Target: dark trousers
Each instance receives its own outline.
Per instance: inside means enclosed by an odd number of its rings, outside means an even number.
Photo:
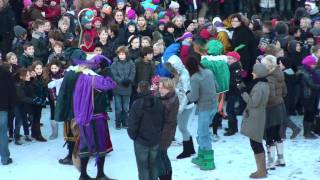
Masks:
[[[277,125],[270,127],[266,129],[266,142],[268,146],[274,145],[276,142],[280,142],[282,141],[281,138],[280,131],[281,125]]]
[[[9,136],[12,137],[13,137],[14,130],[14,126],[13,125],[15,116],[14,115],[14,110],[10,110],[9,112],[8,110],[8,126]],[[14,122],[16,123],[15,126],[17,126],[17,122],[16,124],[17,121]]]
[[[252,149],[254,153],[255,154],[259,154],[264,152],[263,144],[255,141],[251,139],[250,140],[250,144]]]
[[[33,106],[33,109],[32,120],[33,118],[31,132],[33,137],[38,137],[42,136],[41,134],[40,123],[41,117],[42,107],[40,106]]]
[[[20,129],[22,124],[24,131],[24,135],[29,135],[29,130],[28,117],[27,113],[23,107],[21,106],[16,106],[14,110],[15,118],[16,122],[15,131],[14,129],[14,134],[15,138],[19,138],[20,134]]]
[[[142,145],[137,142],[134,142],[134,148],[136,159],[138,170],[139,176],[139,180],[157,180],[158,176],[157,171],[157,158],[159,145],[157,145],[153,147],[149,147]]]
[[[49,99],[50,111],[50,120],[56,120],[54,119],[55,109],[55,104],[54,99],[53,101],[50,97]]]
[[[303,121],[306,122],[312,123],[314,122],[317,110],[317,106],[318,98],[308,98],[310,99],[305,99],[303,100],[304,110],[304,116]]]
[[[227,96],[227,101],[226,110],[228,117],[228,125],[229,131],[234,132],[238,132],[238,123],[235,110],[235,105],[239,98],[238,96],[230,95]]]

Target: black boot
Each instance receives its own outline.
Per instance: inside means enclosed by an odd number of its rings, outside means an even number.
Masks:
[[[159,179],[162,180],[172,180],[172,172],[169,172],[167,175],[159,176]]]
[[[60,159],[59,162],[60,164],[67,165],[73,165],[72,156],[73,151],[74,147],[74,142],[68,142],[68,154],[64,159]]]
[[[315,117],[315,123],[313,129],[314,133],[320,135],[320,117]]]
[[[98,168],[96,180],[115,180],[111,178],[110,178],[104,174],[104,169],[105,157],[100,157],[98,160],[97,164],[97,168]]]
[[[293,122],[291,122],[293,121],[289,119],[287,123],[287,128],[288,126],[291,130],[292,128],[292,136],[291,134],[290,139],[292,139],[296,138],[296,136],[300,133],[301,129]]]
[[[304,135],[305,139],[317,139],[317,135],[316,137],[311,131],[312,125],[314,123],[307,122],[303,122],[304,128]]]
[[[89,161],[89,157],[83,157],[85,158],[80,158],[81,164],[81,173],[79,179],[80,180],[92,180],[91,176],[90,178],[89,175],[87,173],[87,165]]]
[[[189,157],[194,154],[195,154],[194,146],[193,144],[192,137],[190,137],[189,141],[183,141],[183,152],[177,156],[177,159],[183,159]]]

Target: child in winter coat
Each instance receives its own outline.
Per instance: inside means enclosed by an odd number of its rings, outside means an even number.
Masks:
[[[129,51],[128,55],[128,59],[129,59],[135,62],[139,58],[140,54],[140,38],[137,36],[131,36],[131,38],[130,36],[128,40],[129,46],[128,51]]]
[[[59,60],[60,59],[54,59],[49,63],[48,63],[44,72],[44,80],[48,87],[49,100],[50,110],[50,123],[51,125],[52,133],[49,138],[51,140],[56,139],[58,136],[58,125],[54,118],[55,110],[55,106],[58,94],[64,75],[64,71],[63,66]]]
[[[45,35],[44,30],[45,22],[41,20],[36,20],[33,24],[33,30],[31,42],[34,47],[34,57],[39,60],[44,64],[46,64],[48,59],[49,54],[48,43],[45,38],[46,38]]]
[[[73,34],[69,32],[70,24],[70,19],[66,17],[64,17],[60,19],[58,23],[58,27],[62,35],[64,43],[66,41],[72,41],[74,38]]]
[[[117,50],[117,57],[111,66],[112,77],[118,85],[113,91],[114,95],[115,102],[116,122],[116,129],[120,129],[122,125],[123,128],[127,128],[127,122],[128,118],[129,108],[130,97],[132,93],[132,87],[136,73],[135,63],[128,59],[127,60],[128,51],[125,46],[120,46]]]
[[[20,67],[22,66],[18,65],[18,60],[16,54],[12,52],[8,52],[10,53],[7,53],[6,58],[7,63],[11,65],[12,69],[12,74],[15,74],[19,68],[22,68]]]
[[[183,63],[185,65],[187,64],[187,60],[189,55],[189,50],[192,43],[192,39],[193,37],[192,33],[189,32],[185,32],[181,37],[177,38],[177,41],[183,41],[181,42],[182,44],[180,52],[180,56]]]
[[[32,44],[28,42],[23,45],[24,53],[19,57],[18,61],[20,66],[26,68],[33,64],[34,58],[34,54],[35,50],[33,44]]]
[[[317,136],[313,134],[312,130],[317,110],[317,105],[319,101],[320,84],[319,75],[320,74],[317,74],[315,70],[317,63],[315,57],[310,55],[305,58],[304,58],[302,62],[303,66],[301,69],[302,76],[303,98],[304,114],[303,121],[304,133],[304,137],[307,139],[317,139]]]
[[[18,25],[14,27],[15,38],[12,43],[12,50],[18,57],[22,55],[24,51],[23,50],[23,45],[25,44],[27,37],[27,30],[22,27]]]
[[[32,105],[41,103],[41,102],[35,99],[32,91],[32,87],[30,85],[30,72],[26,69],[22,68],[20,69],[19,69],[15,76],[16,80],[16,85],[17,101],[14,110],[15,117],[16,119],[16,124],[14,132],[14,140],[16,145],[22,145],[22,141],[20,139],[20,130],[22,124],[23,126],[25,138],[25,141],[32,141],[29,135],[29,131],[28,114],[31,114],[32,110]]]
[[[49,63],[54,59],[60,58],[61,59],[65,59],[65,55],[63,51],[64,47],[62,42],[58,41],[54,41],[56,42],[52,45],[53,52],[49,55],[48,59],[48,63]],[[64,62],[60,62],[64,64],[62,65],[66,65],[66,61],[62,61]]]
[[[235,134],[238,130],[238,122],[236,114],[235,109],[236,102],[239,102],[240,92],[237,87],[238,84],[242,83],[241,71],[242,69],[240,61],[240,55],[236,52],[230,52],[226,54],[228,58],[228,62],[230,74],[230,81],[229,90],[227,93],[227,101],[226,110],[228,117],[228,128],[224,135],[226,136],[230,136]]]
[[[35,140],[41,142],[45,142],[47,141],[42,135],[40,127],[40,124],[42,108],[46,106],[47,88],[43,78],[43,64],[39,61],[34,61],[31,68],[33,72],[34,71],[36,76],[32,78],[31,84],[32,82],[32,87],[36,101],[40,102],[38,103],[37,103],[32,106],[32,117],[33,115],[32,122],[32,126],[31,130],[32,136]]]

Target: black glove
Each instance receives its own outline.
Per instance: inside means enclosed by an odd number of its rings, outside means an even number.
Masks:
[[[39,97],[37,97],[33,99],[32,102],[33,104],[37,105],[41,105],[42,103],[42,99]]]
[[[129,79],[126,79],[121,82],[122,86],[126,87],[130,87],[129,86],[131,82]]]
[[[237,85],[238,90],[242,93],[241,94],[245,92],[246,92],[246,87],[244,83],[243,82],[238,84]]]

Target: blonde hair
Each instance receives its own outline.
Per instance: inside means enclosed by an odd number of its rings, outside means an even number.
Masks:
[[[185,20],[183,16],[179,15],[178,15],[174,17],[172,21],[175,25],[175,22],[179,19],[181,19],[184,23]]]
[[[65,17],[61,18],[58,22],[58,27],[60,28],[63,24],[67,24],[70,28],[70,19],[68,18],[63,18]]]
[[[161,83],[165,89],[167,89],[171,91],[174,91],[175,89],[175,84],[174,80],[173,80],[169,78],[161,78],[159,83]]]
[[[153,49],[160,49],[160,52],[163,53],[164,51],[164,47],[165,49],[164,44],[162,40],[160,41],[159,41],[153,45]]]
[[[265,65],[269,72],[270,73],[272,73],[278,65],[277,64],[277,58],[275,56],[271,55],[268,55],[264,57],[261,61],[261,63]]]
[[[11,52],[10,52],[6,54],[6,61],[9,61],[13,56],[17,57],[17,55],[15,53]]]

